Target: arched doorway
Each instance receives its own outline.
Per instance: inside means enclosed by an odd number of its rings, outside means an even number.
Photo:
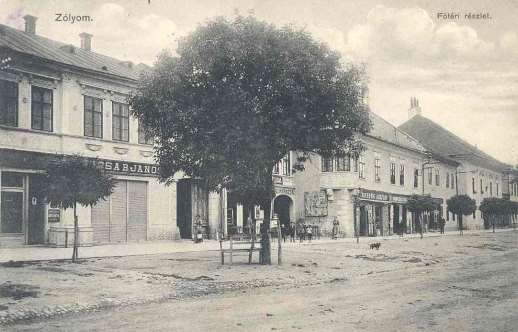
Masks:
[[[285,195],[280,195],[275,198],[274,203],[274,212],[278,215],[280,223],[285,226],[285,230],[286,228],[287,230],[291,220],[291,211],[293,203],[292,199],[289,196]]]

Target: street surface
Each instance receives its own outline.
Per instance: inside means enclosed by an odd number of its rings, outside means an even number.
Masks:
[[[284,249],[284,266],[247,266],[245,256],[234,266],[218,266],[219,252],[202,252],[92,260],[81,264],[62,264],[63,271],[53,272],[46,264],[7,268],[10,283],[28,274],[32,280],[25,280],[24,284],[39,284],[39,296],[20,299],[24,306],[43,306],[65,297],[69,303],[100,301],[104,298],[125,297],[140,300],[151,294],[169,294],[167,298],[110,306],[18,322],[0,328],[14,331],[289,331],[518,331],[518,232],[509,231],[494,234],[484,232],[461,237],[452,235],[432,238],[383,241],[379,250],[370,250],[368,244],[376,239],[361,239],[360,244],[340,242],[308,245],[288,244]],[[76,276],[74,292],[80,292],[74,297],[60,289],[59,282],[72,276]],[[19,304],[11,299],[6,305],[10,311]],[[52,282],[58,289],[53,291]]]

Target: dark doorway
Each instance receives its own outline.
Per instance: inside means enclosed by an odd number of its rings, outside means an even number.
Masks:
[[[204,188],[200,182],[192,179],[183,179],[178,181],[177,186],[177,225],[179,228],[181,239],[192,239],[193,229],[193,222],[198,215],[200,216],[202,223],[202,229],[206,238],[209,232],[208,227],[208,191]]]
[[[360,207],[360,224],[359,235],[362,236],[367,236],[368,234],[368,212],[365,206],[361,206],[363,207]]]
[[[374,207],[375,219],[375,226],[374,235],[376,236],[380,235],[383,235],[383,225],[382,210],[382,206],[376,206]]]
[[[285,195],[281,195],[277,197],[276,197],[274,201],[274,212],[278,215],[281,225],[284,225],[284,229],[288,229],[288,228],[290,224],[290,210],[292,203],[292,202],[291,198]]]
[[[392,207],[393,211],[393,232],[397,234],[400,234],[401,232],[399,220],[400,216],[400,207],[398,204],[394,204]]]
[[[41,193],[43,184],[41,178],[36,175],[30,177],[29,182],[29,205],[28,228],[28,244],[43,244],[45,241],[45,204],[43,195]]]

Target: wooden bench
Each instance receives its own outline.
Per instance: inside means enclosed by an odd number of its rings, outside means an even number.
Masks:
[[[240,253],[244,252],[249,254],[248,264],[251,264],[252,260],[253,252],[255,251],[260,252],[261,248],[261,243],[253,239],[247,240],[236,240],[231,237],[227,240],[220,240],[221,264],[224,265],[225,259],[225,254],[229,254],[229,259],[230,265],[232,265],[233,259],[233,254]]]

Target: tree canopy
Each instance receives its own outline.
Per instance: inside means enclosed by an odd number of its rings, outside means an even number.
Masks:
[[[411,212],[419,213],[424,212],[431,212],[437,210],[440,208],[439,204],[435,201],[428,195],[419,195],[413,194],[407,201],[406,205],[407,209]]]
[[[91,206],[97,203],[98,201],[107,197],[111,194],[114,186],[114,181],[112,177],[97,166],[95,160],[89,160],[78,155],[71,156],[60,156],[55,158],[49,163],[44,176],[44,186],[42,186],[46,199],[50,204],[64,208],[72,208],[77,204],[85,206]]]
[[[217,18],[201,26],[179,42],[176,56],[166,53],[161,54],[151,73],[143,80],[130,102],[133,114],[139,118],[156,138],[155,156],[160,167],[162,181],[171,181],[176,172],[181,172],[190,177],[201,179],[208,190],[218,191],[222,188],[229,189],[237,201],[246,204],[268,203],[272,197],[272,170],[275,164],[290,151],[300,152],[295,169],[303,169],[303,162],[312,152],[327,156],[359,152],[363,148],[356,134],[365,133],[371,128],[365,101],[366,93],[365,76],[361,68],[342,65],[338,54],[325,45],[314,40],[306,31],[289,26],[279,28],[255,18],[239,16],[233,19]]]
[[[448,211],[460,216],[465,215],[469,215],[473,213],[476,209],[476,204],[475,200],[466,195],[455,195],[447,200]]]

